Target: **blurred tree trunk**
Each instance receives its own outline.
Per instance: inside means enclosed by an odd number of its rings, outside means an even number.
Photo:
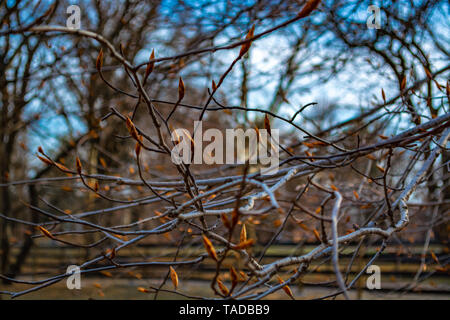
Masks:
[[[439,199],[446,201],[450,200],[450,176],[449,178],[450,173],[448,169],[449,167],[450,155],[450,151],[444,150],[442,154],[442,163],[446,165],[441,169],[443,170],[442,175],[443,179],[442,180],[442,195]],[[448,220],[439,224],[433,228],[434,233],[437,240],[446,245],[450,244],[450,223]],[[444,218],[450,209],[450,204],[444,204],[439,207],[439,211],[440,215]]]
[[[2,91],[2,100],[0,120],[0,183],[4,184],[8,182],[9,169],[12,145],[8,132],[8,103],[9,97],[6,84],[6,65],[2,64],[0,67],[0,72],[1,76],[0,81],[0,87]],[[1,249],[0,270],[4,274],[8,267],[9,263],[10,247],[8,233],[8,221],[1,219],[0,224]],[[1,187],[0,203],[1,213],[6,216],[10,215],[11,205],[9,187]]]
[[[34,242],[31,235],[27,235],[14,263],[11,266],[7,275],[11,278],[15,278],[20,272],[21,268],[29,254]],[[28,186],[30,204],[34,206],[38,206],[38,194],[35,185],[32,184]],[[31,219],[32,223],[39,223],[39,216],[30,209]],[[33,232],[34,228],[33,226],[29,226],[28,229],[29,231]]]

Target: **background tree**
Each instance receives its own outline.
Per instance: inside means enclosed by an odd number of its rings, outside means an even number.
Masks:
[[[375,248],[374,259],[381,255],[386,248],[411,238],[423,244],[421,264],[412,282],[401,289],[410,290],[420,282],[433,232],[443,244],[448,244],[449,87],[448,4],[444,1],[282,1],[159,1],[80,1],[81,31],[66,27],[68,2],[19,1],[0,4],[2,23],[0,30],[1,150],[1,276],[6,282],[15,283],[37,237],[67,247],[83,248],[86,256],[79,262],[85,273],[125,268],[152,267],[159,285],[140,290],[153,293],[155,299],[169,278],[189,278],[185,266],[212,266],[211,292],[220,297],[262,298],[281,289],[291,296],[288,286],[299,282],[323,264],[331,266],[335,277],[328,283],[312,283],[318,287],[331,284],[345,297],[373,260],[361,265],[356,276],[349,280],[353,264],[364,249]],[[195,137],[193,122],[202,119],[205,128],[280,128],[280,171],[271,177],[259,174],[257,165],[175,165],[170,159],[172,129],[187,128]],[[139,244],[164,243],[176,249],[176,254],[160,257],[144,256],[138,261],[120,255],[121,248],[138,251]],[[274,244],[290,241],[298,244],[298,253],[271,261],[265,254]],[[53,284],[67,277],[64,270],[55,270],[57,277],[35,282],[25,280],[32,288],[17,292],[0,291],[16,297]],[[379,5],[382,15],[380,29],[367,29],[368,5]],[[448,257],[434,255],[437,273],[445,273]],[[356,244],[347,265],[339,261],[343,249]],[[301,252],[309,242],[315,244],[315,254]],[[192,293],[181,287],[173,293],[193,297]],[[11,245],[21,247],[16,255],[11,255]],[[233,260],[238,270],[228,268]]]

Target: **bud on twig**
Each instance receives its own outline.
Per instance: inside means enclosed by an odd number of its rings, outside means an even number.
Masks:
[[[76,167],[78,174],[80,174],[81,176],[82,166],[80,159],[77,156],[76,159]]]
[[[129,117],[127,117],[126,120],[126,125],[130,134],[134,139],[139,140],[139,134],[135,126]]]
[[[183,98],[185,93],[184,83],[181,77],[179,78],[178,93],[179,97],[178,99],[180,102]]]
[[[298,17],[303,18],[309,15],[310,15],[311,12],[316,9],[320,2],[320,0],[309,0],[302,9],[298,15]]]
[[[145,79],[149,78],[148,77],[152,72],[154,68],[154,62],[151,62],[147,64],[146,72],[145,75]],[[154,48],[151,53],[150,58],[149,60],[153,60],[155,57]]]
[[[241,47],[240,54],[239,52],[239,57],[241,57],[245,55],[248,51],[251,45],[251,41],[244,43]],[[251,39],[254,35],[254,33],[255,25],[253,25],[250,30],[247,34],[245,38],[245,40]]]
[[[172,267],[172,266],[169,267],[170,271],[170,276],[175,289],[176,290],[178,286],[179,281],[178,280],[178,276],[176,272]]]
[[[103,65],[103,52],[102,48],[101,48],[96,60],[96,69],[100,72]]]
[[[203,242],[206,250],[210,256],[212,258],[216,261],[218,261],[217,253],[216,252],[214,246],[213,246],[211,241],[204,235],[203,236]]]
[[[264,122],[265,128],[267,131],[269,135],[270,136],[271,136],[271,132],[270,121],[266,112]]]

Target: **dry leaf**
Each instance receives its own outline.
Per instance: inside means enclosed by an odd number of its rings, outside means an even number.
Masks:
[[[54,237],[48,230],[41,226],[37,226],[39,230],[43,233],[43,235],[51,239],[54,239]]]
[[[169,267],[170,271],[170,276],[175,289],[176,290],[178,286],[178,276],[176,272],[172,267],[172,266]]]
[[[203,236],[203,242],[206,250],[210,256],[212,258],[216,261],[218,261],[217,253],[216,252],[214,247],[209,239],[204,235]]]
[[[230,276],[232,283],[232,287],[234,288],[237,284],[239,280],[239,278],[237,272],[233,266],[231,266],[230,269]]]
[[[288,285],[284,285],[282,288],[285,293],[290,297],[293,299],[294,299],[294,297],[292,291]],[[284,282],[281,277],[280,277],[277,275],[278,282],[281,284],[284,284]]]
[[[240,250],[245,249],[253,245],[254,243],[254,239],[249,239],[247,240],[242,242],[235,246],[234,247],[235,250]]]
[[[302,221],[298,221],[297,223],[302,229],[306,231],[310,231],[310,228],[303,223]]]
[[[242,281],[246,281],[248,278],[246,274],[242,271],[240,271],[239,274],[242,280]]]
[[[247,236],[246,227],[244,223],[242,226],[242,228],[240,234],[240,241],[241,243],[246,241],[247,240]]]
[[[126,119],[126,125],[128,130],[130,134],[135,140],[139,140],[139,134],[134,124],[128,116]]]
[[[100,160],[100,165],[101,163],[102,167],[106,169],[107,167],[107,165],[105,159],[102,157],[100,157],[99,162]]]
[[[440,264],[440,263],[437,257],[434,252],[430,250],[431,255],[434,261],[438,264]]]
[[[241,47],[239,55],[239,57],[241,57],[247,53],[251,45],[251,41],[244,43]],[[245,40],[247,40],[253,37],[255,28],[255,25],[253,25],[250,30],[247,34],[245,38]]]
[[[112,277],[112,276],[111,272],[107,271],[103,271],[105,270],[99,272],[101,273],[101,274],[107,277]]]
[[[322,242],[321,238],[320,237],[319,232],[315,229],[313,229],[313,232],[316,239],[320,242]]]
[[[217,281],[219,288],[223,295],[227,296],[229,295],[229,291],[228,289],[218,277]]]
[[[101,289],[101,284],[97,283],[93,283],[94,287],[99,288],[97,289]]]

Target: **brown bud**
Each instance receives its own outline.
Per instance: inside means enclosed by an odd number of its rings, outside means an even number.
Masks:
[[[42,157],[38,155],[36,156],[43,162],[49,165],[53,165],[52,161],[51,161],[46,158]]]
[[[222,214],[221,217],[222,222],[227,229],[231,229],[231,225],[229,220],[226,215],[227,214]]]
[[[229,291],[227,287],[225,286],[221,280],[217,278],[217,283],[219,287],[219,288],[223,295],[227,296],[229,295]]]
[[[82,168],[82,164],[79,158],[80,157],[76,157],[76,166],[78,174],[81,174]]]
[[[232,283],[232,287],[234,288],[237,284],[239,280],[238,280],[239,278],[237,272],[233,266],[231,266],[230,269],[230,276]]]
[[[96,69],[100,72],[103,65],[103,52],[102,48],[101,48],[99,53],[97,57],[96,64]]]
[[[251,44],[251,41],[244,43],[241,47],[239,55],[239,57],[241,57],[247,53],[250,48]],[[254,35],[255,25],[253,25],[250,30],[247,34],[245,38],[245,40],[251,39]]]
[[[169,267],[170,271],[170,276],[175,289],[177,289],[178,285],[179,282],[177,273],[176,272],[172,267],[172,266]]]
[[[218,261],[217,253],[216,252],[214,246],[213,246],[211,241],[204,235],[203,236],[203,241],[205,248],[208,253],[210,257],[216,261]]]
[[[136,142],[135,150],[136,156],[139,156],[141,151],[141,146],[139,142]]]
[[[129,117],[127,117],[126,120],[126,125],[130,134],[133,138],[137,140],[139,139],[139,135],[137,130],[135,126]]]
[[[151,62],[147,64],[147,65],[145,76],[145,80],[150,75],[154,68],[154,62]],[[155,57],[154,48],[151,53],[150,58],[149,60],[153,60]]]
[[[232,212],[232,226],[235,226],[237,223],[239,219],[239,214],[237,209],[234,209]]]
[[[181,77],[179,78],[178,93],[179,96],[178,99],[180,102],[183,98],[185,93],[185,91],[184,83]]]
[[[401,91],[403,91],[405,89],[406,85],[406,76],[404,76],[401,82],[400,87]]]
[[[265,128],[267,131],[270,136],[271,134],[271,132],[270,121],[267,114],[266,112],[264,122]]]
[[[240,235],[240,241],[241,243],[246,241],[247,240],[247,236],[246,227],[244,223],[243,223]]]
[[[424,70],[426,74],[429,79],[432,79],[432,75],[430,71],[425,67],[424,66]]]

